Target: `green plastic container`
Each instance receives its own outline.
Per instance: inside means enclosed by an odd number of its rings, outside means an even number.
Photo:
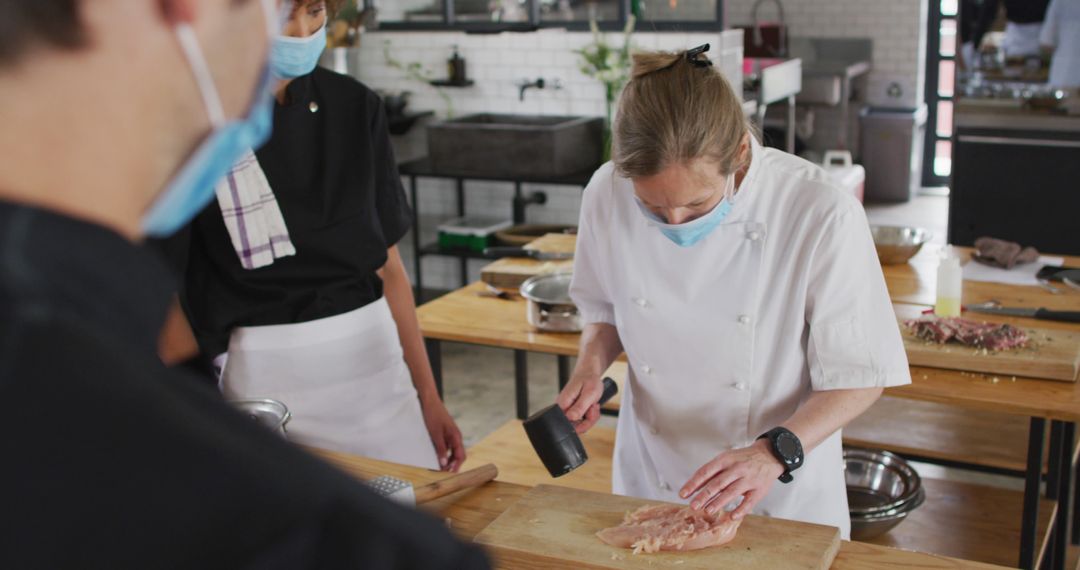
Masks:
[[[477,217],[466,217],[452,220],[443,224],[438,227],[439,239],[439,247],[446,249],[463,249],[480,253],[487,247],[493,245],[494,233],[512,226],[512,221]]]

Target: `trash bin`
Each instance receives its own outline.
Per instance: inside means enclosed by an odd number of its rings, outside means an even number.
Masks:
[[[865,198],[867,202],[908,202],[921,186],[921,177],[925,131],[927,120],[927,107],[923,105],[916,109],[891,109],[867,107],[860,115],[861,132],[860,143],[861,159],[866,171]]]

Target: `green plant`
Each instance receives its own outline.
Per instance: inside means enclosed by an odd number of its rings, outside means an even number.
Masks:
[[[622,32],[623,36],[621,44],[617,46],[608,43],[606,35],[601,33],[596,20],[590,20],[590,27],[593,37],[593,42],[580,50],[574,51],[581,56],[580,69],[584,74],[601,82],[605,88],[606,118],[604,134],[604,161],[611,160],[611,131],[615,101],[629,79],[631,66],[632,37],[636,22],[635,16],[631,13]]]
[[[386,64],[392,68],[397,69],[405,73],[407,78],[432,87],[443,100],[446,106],[446,115],[451,119],[454,115],[453,103],[449,95],[441,88],[430,83],[435,79],[433,72],[426,68],[419,62],[414,62],[404,63],[398,60],[391,55],[391,42],[387,39],[384,43],[384,57]]]

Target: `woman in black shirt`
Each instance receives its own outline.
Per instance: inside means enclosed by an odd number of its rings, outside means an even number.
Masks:
[[[417,320],[411,286],[396,245],[409,229],[411,217],[393,156],[382,102],[371,90],[352,79],[315,66],[328,16],[327,1],[311,0],[297,3],[273,55],[283,79],[277,88],[273,138],[254,154],[271,192],[247,201],[235,191],[244,179],[231,177],[218,188],[218,202],[202,212],[191,226],[185,276],[184,306],[202,351],[219,365],[223,390],[229,399],[268,397],[283,400],[293,413],[289,436],[307,445],[355,453],[386,460],[456,471],[465,458],[460,432],[437,394]],[[288,235],[253,236],[251,213],[277,201]],[[260,264],[251,262],[255,254],[267,255]]]

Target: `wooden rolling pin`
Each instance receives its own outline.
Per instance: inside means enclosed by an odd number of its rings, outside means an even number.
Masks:
[[[415,488],[416,504],[422,504],[448,495],[464,489],[480,486],[495,479],[498,475],[498,470],[495,465],[490,463],[480,467],[454,475],[445,479]]]

